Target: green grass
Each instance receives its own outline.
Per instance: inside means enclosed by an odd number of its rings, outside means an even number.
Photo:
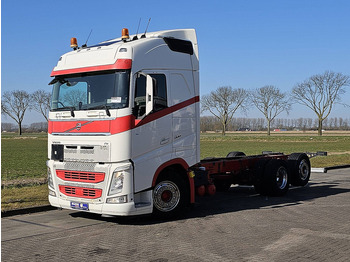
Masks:
[[[290,133],[274,134],[268,138],[265,133],[246,132],[248,133],[240,133],[228,134],[224,137],[217,134],[201,134],[201,158],[210,157],[225,157],[230,151],[241,151],[249,155],[261,154],[262,151],[269,151],[289,153],[296,152],[306,152],[327,151],[330,155],[326,157],[318,157],[311,159],[312,167],[320,167],[350,164],[350,133],[342,134],[327,134],[327,136],[318,137],[314,134],[306,134],[302,133],[297,135]],[[20,137],[15,134],[6,133],[1,136],[1,172],[2,184],[4,184],[1,194],[1,205],[2,211],[24,207],[47,204],[47,185],[34,185],[46,177],[47,143],[47,134],[25,134]],[[20,186],[6,186],[6,183],[11,184],[16,184]],[[8,183],[15,180],[20,183]]]
[[[16,133],[12,132],[5,132],[1,134],[1,138],[8,138],[25,137],[30,137],[43,138],[47,138],[47,134],[46,132],[34,133],[23,133],[22,136],[19,136],[17,132]]]
[[[331,155],[324,157],[316,157],[311,159],[311,166],[314,167],[326,167],[342,165],[349,165],[350,163],[350,154],[341,154],[337,155]]]
[[[40,185],[36,184],[39,182],[42,183],[43,179],[47,176],[46,162],[47,158],[47,133],[29,134],[23,134],[22,136],[12,133],[2,133],[1,138],[1,178],[2,182],[1,199],[1,210],[4,211],[27,207],[42,205],[48,204],[48,191],[47,184]],[[18,186],[12,186],[13,184]]]
[[[17,179],[31,178],[46,177],[47,143],[47,136],[43,137],[41,134],[36,136],[32,134],[30,136],[24,135],[22,137],[14,136],[11,137],[7,136],[2,136],[1,143],[1,177],[2,181]]]
[[[42,185],[36,186],[15,187],[5,188],[1,190],[1,211],[6,211],[20,208],[37,206],[50,204],[48,202],[48,188],[46,184]]]

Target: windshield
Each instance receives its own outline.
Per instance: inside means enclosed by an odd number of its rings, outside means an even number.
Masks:
[[[51,108],[52,111],[61,110],[82,110],[110,108],[110,109],[123,108],[128,107],[129,99],[129,71],[119,71],[117,72],[98,74],[84,74],[72,76],[60,76],[55,78],[51,83],[54,84],[53,88]]]

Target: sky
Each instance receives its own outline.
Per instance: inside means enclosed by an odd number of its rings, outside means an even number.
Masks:
[[[290,92],[294,85],[316,74],[324,73],[327,69],[350,76],[350,1],[344,0],[248,0],[202,1],[188,0],[166,1],[147,1],[77,0],[73,1],[61,0],[1,0],[1,92],[17,90],[24,90],[30,93],[40,89],[51,91],[50,80],[50,73],[61,55],[70,51],[70,37],[77,37],[79,45],[85,43],[91,30],[91,35],[88,41],[88,46],[110,39],[120,37],[122,28],[127,27],[131,34],[135,34],[141,17],[140,33],[144,31],[150,17],[149,32],[168,29],[195,28],[199,44],[200,82],[201,95],[207,94],[221,86],[228,86],[250,90],[267,85],[274,85],[284,92]],[[289,115],[283,113],[279,117],[294,118],[307,117],[316,118],[315,113],[303,106],[294,104]],[[350,118],[350,108],[335,106],[330,117]],[[45,121],[38,113],[32,111],[25,114],[24,124]],[[245,114],[238,112],[237,117],[264,117],[260,112],[253,108]],[[342,98],[343,102],[350,104],[350,87],[346,87],[347,91]],[[2,122],[12,122],[10,118],[2,116]]]

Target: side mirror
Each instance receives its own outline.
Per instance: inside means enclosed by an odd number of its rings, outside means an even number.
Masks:
[[[153,109],[153,80],[151,76],[149,75],[147,75],[146,78],[146,115],[148,115]]]

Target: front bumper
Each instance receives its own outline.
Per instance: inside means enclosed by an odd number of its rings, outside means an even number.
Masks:
[[[106,215],[123,216],[127,216],[147,214],[152,213],[153,206],[151,205],[135,208],[135,202],[129,202],[127,203],[116,204],[100,203],[88,203],[89,206],[89,210],[85,210],[85,211],[93,213]],[[69,209],[77,211],[79,210],[71,208],[71,201],[77,202],[76,198],[72,200],[67,200],[61,199],[57,197],[49,196],[49,201],[52,206],[65,209]],[[82,203],[87,203],[87,202],[82,201]]]
[[[68,162],[62,162],[50,160],[46,163],[50,170],[52,183],[48,186],[50,190],[49,201],[51,205],[60,208],[76,210],[76,207],[82,206],[80,210],[100,214],[120,216],[125,216],[138,215],[152,213],[153,208],[151,199],[152,191],[143,192],[138,194],[134,194],[133,189],[133,169],[131,163],[127,161],[106,164],[94,163]],[[76,172],[96,174],[105,173],[103,181],[94,182],[80,181],[76,179],[72,181],[68,178],[61,175],[57,176],[57,170],[64,173],[62,170],[70,172]],[[123,170],[124,180],[122,190],[116,194],[109,194],[114,170]],[[102,191],[101,195],[94,197],[87,196],[77,193],[83,191],[79,189],[90,191]],[[125,197],[126,203],[107,203],[107,199]],[[69,194],[61,189],[63,188],[69,188]],[[129,166],[129,168],[122,168]]]

